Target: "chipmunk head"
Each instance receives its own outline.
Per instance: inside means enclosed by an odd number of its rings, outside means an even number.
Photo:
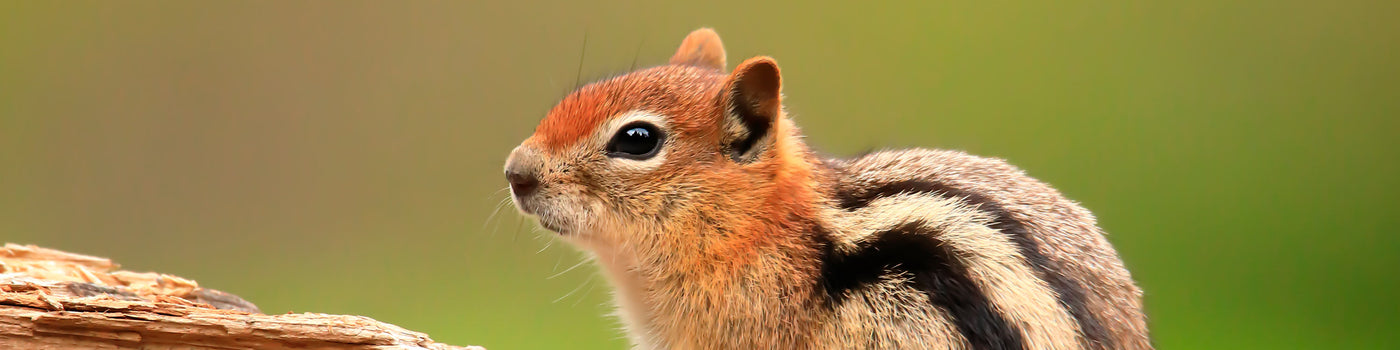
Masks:
[[[731,72],[725,72],[725,54],[718,35],[708,28],[690,32],[667,65],[644,69],[582,87],[563,99],[546,116],[532,135],[512,152],[504,169],[518,209],[537,218],[544,228],[581,239],[611,238],[632,241],[640,235],[665,231],[679,220],[723,220],[699,214],[703,211],[727,211],[714,207],[773,191],[773,181],[783,173],[784,143],[800,142],[784,117],[780,93],[781,80],[776,62],[766,56],[748,59]]]

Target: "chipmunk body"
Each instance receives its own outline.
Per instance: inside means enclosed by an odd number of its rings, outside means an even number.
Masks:
[[[755,57],[726,73],[723,47],[714,31],[703,28],[689,34],[669,63],[585,86],[562,100],[507,160],[506,171],[517,207],[566,239],[592,252],[615,287],[619,313],[636,347],[645,349],[836,348],[1046,349],[1150,349],[1140,292],[1088,211],[1005,162],[957,152],[919,149],[877,152],[853,159],[824,159],[811,152],[782,108],[780,70],[770,57]]]

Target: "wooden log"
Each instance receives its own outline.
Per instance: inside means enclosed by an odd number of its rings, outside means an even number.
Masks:
[[[0,349],[370,349],[461,350],[482,348],[452,346],[434,342],[426,335],[361,316],[310,313],[271,315],[261,314],[255,305],[231,294],[201,287],[194,281],[165,274],[122,271],[111,260],[26,245],[6,244],[0,251]]]

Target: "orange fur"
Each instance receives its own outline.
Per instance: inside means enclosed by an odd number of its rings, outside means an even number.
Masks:
[[[714,107],[706,105],[718,91],[718,83],[725,75],[718,72],[687,66],[661,66],[588,85],[568,96],[552,109],[538,126],[535,133],[550,151],[567,148],[583,137],[592,133],[602,123],[622,112],[633,110],[647,110],[672,117],[682,127],[691,132],[703,132],[704,125],[700,122],[716,111]]]

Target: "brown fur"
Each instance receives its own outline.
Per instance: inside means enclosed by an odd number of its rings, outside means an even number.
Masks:
[[[798,130],[782,109],[781,74],[771,57],[751,58],[726,75],[722,45],[713,30],[703,29],[690,34],[668,64],[586,86],[562,100],[507,161],[507,171],[540,180],[533,194],[516,196],[516,205],[548,228],[595,254],[615,288],[619,312],[637,348],[727,349],[742,348],[921,348],[1150,349],[1139,292],[1089,212],[1004,162],[948,151],[913,150],[881,152],[850,160],[821,160],[805,146]],[[668,135],[656,157],[645,160],[610,158],[602,149],[623,123],[653,123]],[[913,243],[879,248],[884,235]],[[932,250],[892,256],[913,246]],[[921,256],[947,260],[937,264],[923,264]]]

